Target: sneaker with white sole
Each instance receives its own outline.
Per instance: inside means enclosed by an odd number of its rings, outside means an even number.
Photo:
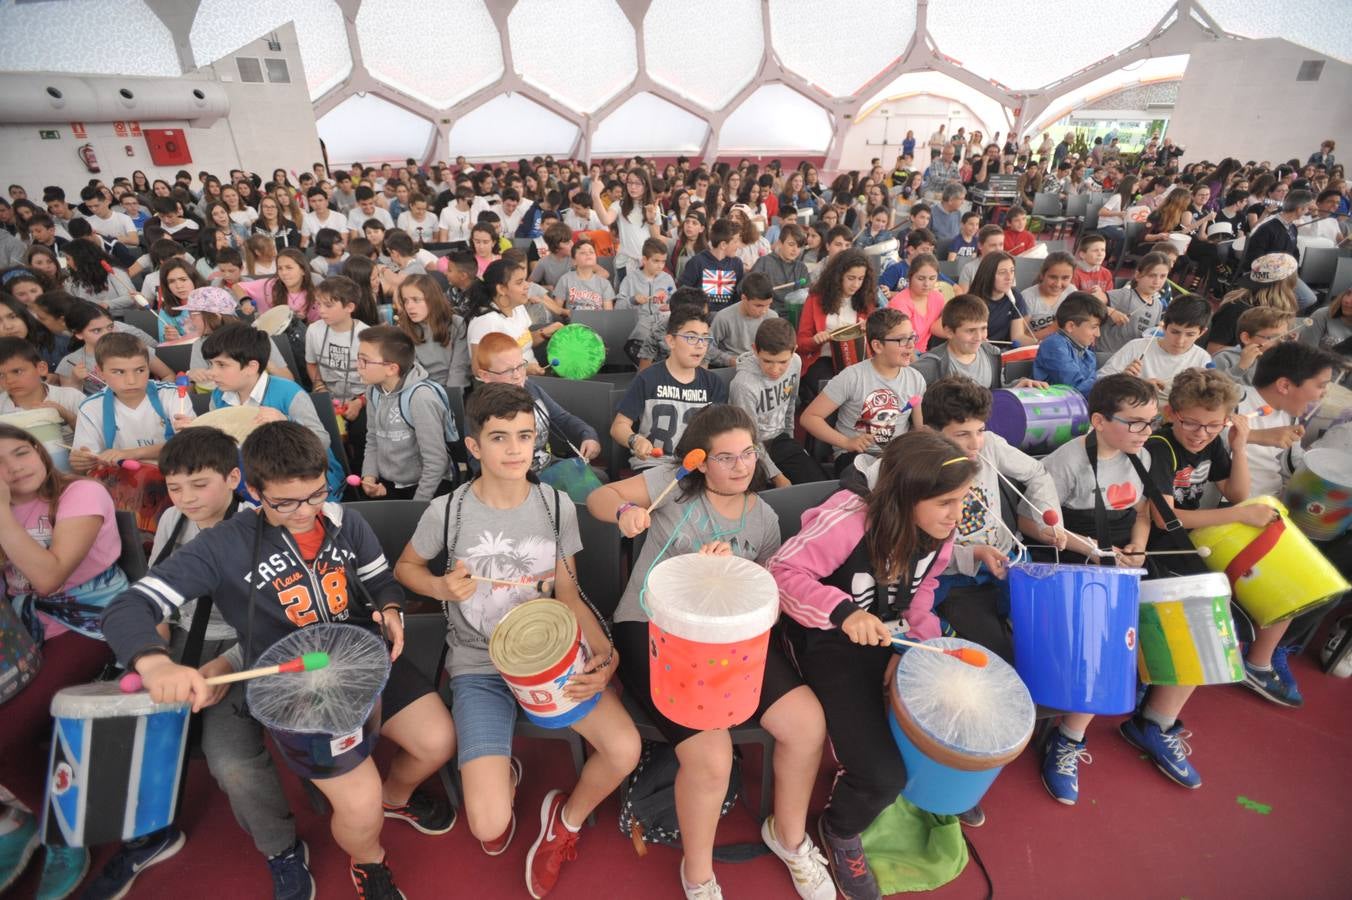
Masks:
[[[149,867],[169,859],[179,852],[186,843],[186,838],[181,830],[171,825],[145,836],[125,842],[121,848],[104,866],[97,877],[81,895],[81,900],[120,900],[127,895],[139,874]]]
[[[267,862],[272,880],[274,900],[313,900],[316,896],[316,885],[309,864],[308,847],[304,841],[298,839],[292,847],[278,855],[268,858]]]
[[[715,876],[706,881],[700,884],[693,884],[687,881],[684,872],[684,860],[682,859],[680,866],[680,878],[686,900],[723,900],[723,894]]]
[[[797,848],[791,850],[781,844],[775,832],[773,814],[763,822],[761,829],[762,840],[789,870],[799,897],[805,900],[835,900],[836,890],[825,857],[806,834]]]
[[[24,873],[34,853],[41,844],[37,820],[31,812],[14,807],[0,805],[0,815],[13,819],[14,827],[0,835],[0,896]]]
[[[865,856],[860,836],[842,837],[834,835],[830,830],[823,815],[818,824],[819,836],[826,854],[834,884],[846,900],[881,900],[882,894]]]
[[[1161,729],[1157,723],[1139,716],[1132,716],[1122,723],[1119,728],[1121,734],[1130,744],[1148,755],[1156,767],[1173,782],[1190,789],[1198,789],[1202,783],[1201,776],[1188,760],[1192,747],[1186,742],[1192,733],[1182,729],[1182,722],[1178,721],[1168,730]]]
[[[88,872],[91,860],[90,853],[86,848],[50,846],[45,847],[43,868],[36,896],[38,900],[63,900],[73,894]]]
[[[540,817],[541,823],[540,833],[530,849],[526,861],[526,880],[529,893],[534,900],[542,900],[553,888],[557,882],[563,864],[575,860],[579,833],[568,828],[563,820],[563,810],[570,795],[556,789],[547,793],[542,804]]]
[[[1079,765],[1092,763],[1092,758],[1085,748],[1085,741],[1075,741],[1067,737],[1058,729],[1054,731],[1047,745],[1042,766],[1042,782],[1053,798],[1064,805],[1073,805],[1077,802],[1079,793],[1078,774]]]

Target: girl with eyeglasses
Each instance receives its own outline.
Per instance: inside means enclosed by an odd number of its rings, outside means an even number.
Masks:
[[[668,719],[651,699],[648,651],[648,618],[641,598],[649,571],[662,559],[681,554],[733,555],[765,564],[781,545],[777,515],[754,491],[765,484],[755,426],[747,411],[725,404],[713,404],[694,414],[670,457],[675,462],[694,449],[706,451],[705,461],[681,480],[676,490],[649,515],[647,508],[674,476],[673,465],[660,465],[628,479],[596,489],[588,496],[588,509],[597,519],[615,522],[626,537],[647,533],[628,585],[615,614],[614,637],[620,656],[620,674],[626,688],[674,748],[680,767],[674,791],[684,853],[679,873],[686,897],[719,897],[713,866],[713,846],[733,761],[732,745],[727,730],[696,731]],[[806,832],[807,809],[826,731],[821,705],[799,677],[776,639],[771,641],[760,692],[759,723],[776,738],[774,811],[761,828],[762,839],[788,867],[800,897],[831,898],[835,893],[821,856]]]

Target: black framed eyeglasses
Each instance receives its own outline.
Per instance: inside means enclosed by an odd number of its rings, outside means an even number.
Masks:
[[[328,498],[329,490],[326,485],[304,499],[287,498],[275,501],[260,493],[260,497],[268,507],[281,514],[289,514],[296,511],[303,504],[312,507],[321,506]]]

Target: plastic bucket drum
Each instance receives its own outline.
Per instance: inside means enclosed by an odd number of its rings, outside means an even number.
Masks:
[[[1036,703],[1063,711],[1118,715],[1133,710],[1136,700],[1137,639],[1140,580],[1146,570],[1070,564],[1018,564],[1010,567],[1009,580],[1016,668]]]
[[[1245,500],[1241,505],[1263,504],[1276,509],[1281,515],[1266,527],[1260,529],[1240,522],[1197,529],[1190,534],[1195,546],[1210,548],[1211,554],[1203,560],[1209,569],[1227,574],[1236,600],[1258,626],[1263,627],[1292,618],[1352,588],[1328,559],[1286,518],[1286,508],[1272,496],[1261,496]]]
[[[188,704],[155,704],[146,693],[123,694],[113,681],[64,688],[53,697],[50,709],[55,722],[42,827],[44,844],[63,846],[89,846],[132,839],[163,828],[173,821],[182,769],[189,717]]]
[[[1038,344],[1033,344],[1026,346],[1012,348],[1001,353],[1001,359],[1002,365],[1008,365],[1012,363],[1028,361],[1029,362],[1035,360],[1038,350]]]
[[[763,567],[742,558],[687,554],[666,559],[652,569],[647,579],[646,606],[649,616],[651,700],[668,719],[697,730],[733,727],[750,719],[759,704],[770,632],[779,614],[779,592],[773,577]]]
[[[1014,446],[1031,455],[1045,455],[1087,431],[1089,426],[1089,415],[1084,397],[1072,388],[1064,385],[1054,385],[1046,388],[1012,388],[995,390],[988,427]]]
[[[64,434],[63,420],[57,410],[49,408],[39,408],[0,415],[0,421],[28,431],[48,451],[56,468],[63,471],[70,471],[69,460],[69,451],[65,445],[68,441]]]
[[[582,637],[580,625],[571,610],[562,602],[549,598],[540,598],[518,605],[504,616],[492,633],[489,643],[489,657],[510,688],[530,721],[545,728],[565,728],[584,718],[599,702],[599,693],[580,703],[569,698],[562,692],[571,677],[582,672],[591,655]]]
[[[1224,574],[1212,573],[1142,581],[1140,588],[1139,640],[1139,674],[1143,683],[1167,685],[1203,685],[1233,683],[1244,680],[1244,668],[1230,611],[1231,588]]]
[[[1308,416],[1305,433],[1302,439],[1302,446],[1308,449],[1330,429],[1352,420],[1352,390],[1341,384],[1330,384],[1323,398]]]
[[[1352,524],[1352,453],[1330,449],[1316,449],[1308,452],[1288,483],[1285,501],[1290,511],[1290,518],[1308,538],[1318,541],[1331,541],[1345,533]]]
[[[911,649],[899,661],[890,695],[889,725],[905,763],[908,781],[901,795],[920,808],[939,815],[957,814],[977,805],[1003,767],[1019,755],[1031,737],[1035,712],[1032,697],[1012,666],[987,650],[988,666],[978,668],[952,657]],[[924,643],[944,648],[980,646],[959,638],[935,638]]]

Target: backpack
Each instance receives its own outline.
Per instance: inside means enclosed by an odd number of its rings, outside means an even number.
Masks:
[[[621,788],[618,823],[620,832],[632,839],[636,852],[641,856],[646,855],[648,843],[680,847],[681,839],[675,804],[675,780],[679,764],[674,748],[666,742],[644,740],[638,765]],[[742,862],[771,852],[762,842],[716,846],[713,859],[722,862]],[[742,789],[739,752],[735,748],[727,792],[720,810],[720,816],[727,816]]]
[[[439,383],[429,380],[425,380],[416,383],[406,390],[402,389],[397,393],[399,414],[409,429],[413,429],[409,409],[410,400],[417,389],[426,386],[433,391],[445,411],[444,424],[444,438],[449,454],[455,445],[459,444],[460,438],[446,389]],[[366,399],[366,409],[372,408],[375,397],[375,387],[368,388]],[[449,476],[454,480],[453,473]],[[455,459],[452,453],[451,460]]]
[[[117,429],[115,413],[115,397],[111,388],[105,388],[102,392],[102,435],[105,449],[111,449],[115,441]],[[164,428],[164,438],[166,442],[175,435],[171,418],[166,414],[159,393],[160,389],[168,385],[152,379],[147,385],[146,396],[154,412],[160,418]]]

